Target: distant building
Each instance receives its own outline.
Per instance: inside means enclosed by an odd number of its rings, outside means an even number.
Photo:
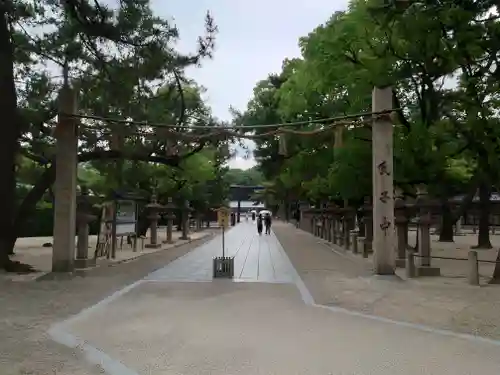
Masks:
[[[240,204],[240,212],[245,213],[243,212],[248,212],[254,210],[258,210],[263,209],[265,208],[264,204],[255,202],[253,201],[241,201]],[[233,212],[236,212],[237,210],[238,205],[238,201],[230,201],[230,207]]]

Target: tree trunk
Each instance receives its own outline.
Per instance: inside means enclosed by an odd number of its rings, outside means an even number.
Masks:
[[[15,213],[16,191],[16,172],[15,168],[19,145],[18,140],[20,135],[21,123],[21,119],[17,107],[17,98],[14,80],[13,48],[9,26],[9,10],[4,1],[0,7],[0,91],[2,94],[2,100],[0,100],[0,112],[3,118],[2,135],[2,147],[0,147],[0,175],[2,179],[0,187],[0,268],[7,269],[10,264],[9,254],[11,249],[12,238],[13,220]]]
[[[7,188],[8,184],[0,184],[0,195],[3,199],[0,200],[0,209],[2,213],[0,216],[0,269],[10,269],[23,271],[28,270],[26,267],[19,268],[19,267],[12,268],[12,263],[9,258],[9,253],[12,253],[20,228],[29,216],[35,210],[36,205],[54,182],[55,178],[55,162],[52,162],[51,166],[45,170],[39,180],[30,191],[18,208],[16,214],[14,205],[15,199],[15,169],[12,177],[13,181],[12,192],[10,192],[12,199],[5,199],[8,193]],[[98,159],[104,160],[120,158],[131,160],[155,162],[173,167],[178,167],[178,160],[171,159],[140,153],[127,155],[119,151],[112,151],[100,150],[84,153],[79,156],[79,162],[85,162]],[[4,169],[5,165],[4,161],[6,157],[1,158],[5,153],[5,148],[0,148],[0,175]],[[139,224],[145,223],[147,232],[148,224],[147,218],[139,216]],[[15,166],[15,162],[17,151],[15,148],[13,160],[9,167]],[[5,101],[0,101],[0,108],[5,107]],[[0,52],[1,50],[1,29],[0,31]],[[6,171],[3,176],[10,176]],[[0,56],[0,65],[2,62],[2,56]],[[7,209],[11,203],[11,210]]]
[[[489,233],[489,223],[491,204],[490,200],[491,192],[491,186],[486,182],[482,182],[479,187],[479,223],[478,244],[473,248],[480,249],[491,249],[492,247],[490,240]]]
[[[24,199],[19,207],[18,206],[17,212],[13,221],[12,229],[10,233],[10,239],[8,243],[10,247],[8,249],[9,254],[13,253],[14,248],[20,229],[24,224],[31,213],[33,213],[36,208],[37,203],[42,199],[45,192],[49,189],[55,178],[55,162],[50,168],[46,169],[40,178]]]
[[[138,220],[138,225],[137,223],[138,231],[138,235],[141,236],[146,236],[148,230],[150,226],[150,223],[148,217],[148,211],[147,209],[143,209],[140,213],[139,211]]]
[[[284,220],[288,223],[290,220],[290,202],[289,195],[288,191],[285,192],[284,203]]]
[[[441,223],[439,237],[439,242],[454,242],[454,231],[453,224],[454,226],[453,218],[450,205],[447,199],[442,199],[441,204]]]
[[[494,270],[492,277],[492,278],[490,281],[491,284],[500,284],[500,249],[497,254],[495,267]]]

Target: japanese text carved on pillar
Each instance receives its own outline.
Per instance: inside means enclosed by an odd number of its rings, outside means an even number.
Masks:
[[[380,225],[380,228],[383,230],[385,235],[387,235],[387,232],[390,227],[391,227],[391,222],[386,218],[388,217],[384,216],[383,221]]]
[[[386,161],[383,161],[377,166],[379,173],[381,176],[385,174],[385,175],[389,176],[391,175],[389,171],[388,172],[387,163]]]
[[[379,199],[380,199],[381,202],[385,204],[386,203],[392,198],[389,196],[389,192],[386,190],[382,192]]]

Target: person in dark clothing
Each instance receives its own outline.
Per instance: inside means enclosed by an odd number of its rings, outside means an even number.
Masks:
[[[258,215],[257,220],[257,230],[259,235],[263,234],[262,233],[263,227],[263,220],[262,215]]]
[[[266,214],[264,218],[265,229],[265,233],[269,235],[271,230],[271,216],[270,214]]]
[[[297,209],[294,214],[295,223],[296,227],[299,227],[300,223],[300,213],[299,209]]]

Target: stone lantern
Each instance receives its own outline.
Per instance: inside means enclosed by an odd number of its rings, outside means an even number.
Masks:
[[[185,200],[183,208],[182,206],[182,236],[179,238],[182,240],[190,240],[189,233],[189,218],[191,210],[189,200]]]
[[[80,194],[77,198],[77,211],[76,215],[77,233],[77,249],[75,263],[75,268],[86,268],[96,266],[96,260],[94,256],[89,259],[88,249],[89,247],[89,223],[97,218],[93,213],[93,206],[89,199],[88,188],[85,186],[81,186],[81,190]]]
[[[350,207],[345,204],[343,209],[344,213],[343,212],[344,231],[343,233],[344,237],[343,241],[345,249],[350,249],[352,248],[351,233],[355,228],[355,224],[356,212],[354,208]]]
[[[417,197],[416,204],[418,211],[418,216],[417,220],[418,224],[418,253],[420,262],[416,269],[418,276],[440,276],[440,269],[436,267],[431,267],[431,246],[430,237],[431,215],[430,209],[431,205],[426,187],[420,184],[417,188]]]
[[[395,211],[395,221],[397,241],[396,262],[396,267],[405,267],[406,263],[406,251],[408,243],[408,216],[406,204],[404,200],[404,194],[401,189],[396,187],[394,191],[394,195],[395,199],[394,203]]]
[[[159,212],[164,207],[157,203],[157,197],[154,192],[151,197],[151,202],[146,207],[148,211],[148,218],[150,222],[150,243],[145,245],[146,248],[158,248],[162,246],[158,242],[158,233],[157,233],[159,217],[160,219]]]
[[[173,204],[173,200],[170,196],[165,207],[166,213],[167,223],[166,236],[166,240],[162,242],[170,244],[173,243],[172,232],[173,234],[173,221],[175,218],[174,212],[175,208],[175,205]]]

